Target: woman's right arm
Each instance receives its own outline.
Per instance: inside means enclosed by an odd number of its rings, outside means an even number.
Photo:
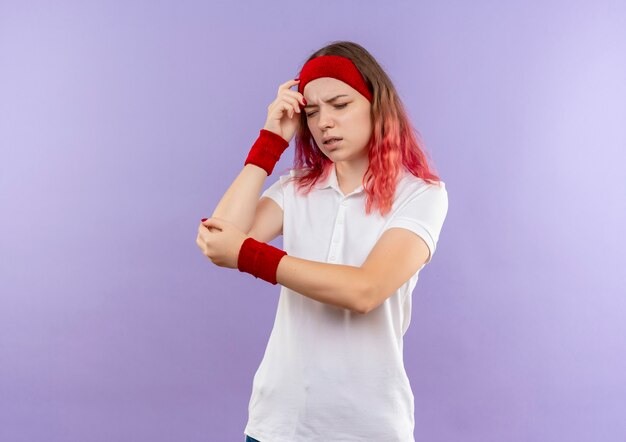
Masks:
[[[234,224],[242,231],[246,233],[250,230],[253,224],[260,193],[268,173],[274,166],[267,166],[275,163],[279,159],[266,156],[262,158],[258,155],[264,155],[264,150],[257,150],[253,155],[249,155],[242,170],[224,194],[214,211],[212,217],[223,219]],[[301,112],[299,102],[304,106],[304,97],[299,92],[289,89],[300,81],[290,80],[279,86],[277,97],[268,107],[268,114],[264,129],[282,137],[288,144],[300,124]],[[251,157],[264,160],[250,162]]]
[[[236,225],[239,229],[245,233],[249,231],[253,223],[257,204],[262,187],[268,175],[264,169],[256,165],[248,163],[244,166],[242,170],[230,186],[219,202],[211,217],[214,217],[226,220]]]

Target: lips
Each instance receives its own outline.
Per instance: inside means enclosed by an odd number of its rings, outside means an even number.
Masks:
[[[337,141],[342,140],[342,138],[338,137],[331,137],[323,142],[323,144],[328,144]]]

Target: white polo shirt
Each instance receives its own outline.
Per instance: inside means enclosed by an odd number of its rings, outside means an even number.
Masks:
[[[422,267],[380,306],[366,314],[319,302],[282,285],[274,324],[263,358],[254,376],[247,423],[244,433],[262,442],[414,442],[414,399],[403,361],[403,337],[410,323],[412,294]],[[338,186],[335,167],[332,163],[326,179],[318,181],[308,196],[297,194],[294,181],[286,182],[295,172],[280,176],[262,195],[273,199],[283,210],[283,249],[291,256],[325,263],[361,266],[383,232],[392,227],[403,227],[422,237],[430,249],[430,262],[449,206],[444,181],[437,185],[430,184],[406,171],[398,183],[392,209],[384,218],[375,210],[368,215],[365,211],[366,195],[362,186],[345,196]]]

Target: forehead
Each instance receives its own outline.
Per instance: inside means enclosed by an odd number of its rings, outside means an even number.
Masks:
[[[307,101],[312,101],[317,99],[321,99],[325,100],[341,93],[342,94],[352,95],[354,89],[346,83],[340,80],[330,77],[321,77],[307,83],[303,91],[303,94]]]

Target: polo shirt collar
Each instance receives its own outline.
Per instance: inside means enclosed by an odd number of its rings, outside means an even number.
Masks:
[[[343,193],[339,187],[336,172],[336,167],[334,163],[329,166],[330,171],[325,179],[321,179],[316,183],[315,188],[320,189],[324,189],[329,187],[333,188],[340,193]],[[352,194],[359,193],[365,189],[362,184],[351,193]]]

